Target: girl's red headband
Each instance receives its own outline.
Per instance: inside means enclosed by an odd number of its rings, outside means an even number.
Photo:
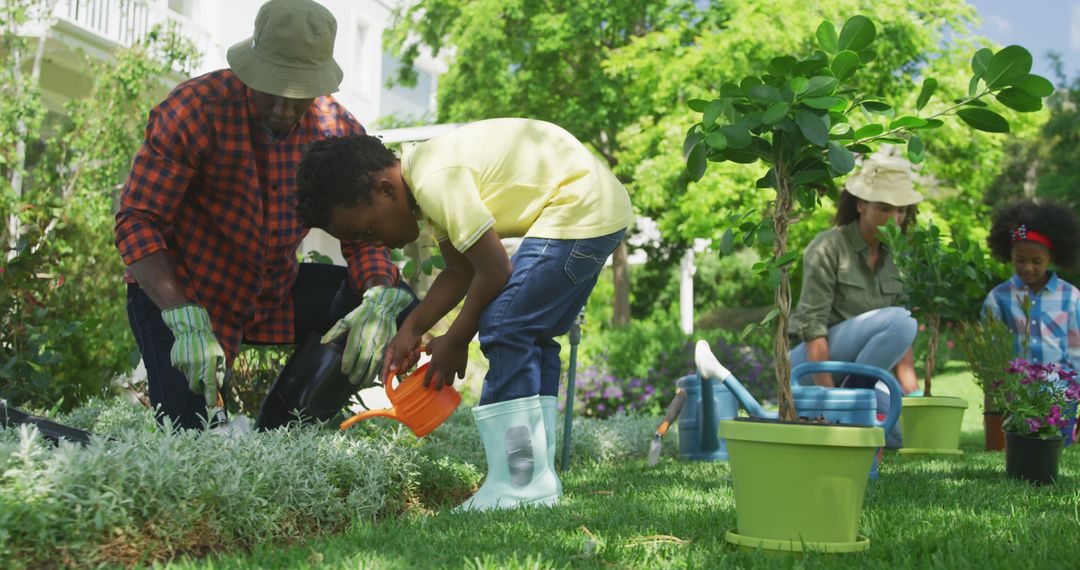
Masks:
[[[1021,225],[1012,231],[1011,242],[1024,241],[1030,241],[1044,245],[1048,250],[1053,250],[1053,245],[1049,237],[1042,233],[1032,230],[1028,230],[1025,225]]]

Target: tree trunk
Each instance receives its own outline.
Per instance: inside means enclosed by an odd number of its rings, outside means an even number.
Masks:
[[[779,312],[776,322],[774,344],[774,369],[776,374],[779,411],[781,421],[792,422],[797,418],[790,384],[791,366],[789,355],[788,325],[791,300],[788,264],[780,268],[780,282],[774,294],[774,303]],[[778,259],[786,253],[788,236],[787,228],[790,221],[793,205],[793,199],[788,181],[782,177],[778,177],[777,194],[774,217],[775,242],[774,247],[774,259]]]
[[[628,248],[624,238],[616,248],[613,254],[612,268],[613,272],[614,290],[613,325],[617,327],[624,327],[630,324],[630,282],[628,256]]]
[[[927,325],[931,335],[927,346],[926,367],[924,381],[924,397],[932,397],[931,384],[939,339],[940,319],[938,315],[932,314],[928,316]]]

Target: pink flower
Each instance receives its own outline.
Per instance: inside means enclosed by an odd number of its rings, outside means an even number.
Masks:
[[[953,350],[955,346],[955,342],[953,340],[949,340],[946,342],[946,346],[947,350]]]
[[[1042,423],[1038,420],[1033,418],[1028,418],[1024,420],[1027,424],[1029,429],[1033,433],[1037,431],[1042,427]]]
[[[1072,401],[1076,401],[1080,400],[1080,383],[1073,383],[1066,389],[1065,394],[1065,399]]]
[[[1061,421],[1060,407],[1056,404],[1052,404],[1050,408],[1050,413],[1045,419],[1046,425],[1060,425]]]

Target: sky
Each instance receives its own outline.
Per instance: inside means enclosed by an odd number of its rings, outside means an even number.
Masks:
[[[982,21],[981,26],[975,30],[977,34],[984,36],[1002,45],[1018,44],[1026,48],[1032,53],[1034,60],[1032,72],[1048,78],[1056,84],[1058,79],[1053,75],[1046,53],[1052,50],[1062,54],[1066,76],[1070,78],[1080,74],[1080,0],[965,0],[975,7]]]

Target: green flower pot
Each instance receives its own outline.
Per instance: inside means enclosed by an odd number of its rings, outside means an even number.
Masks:
[[[962,419],[968,403],[965,399],[954,397],[904,397],[900,422],[904,447],[897,452],[904,455],[914,454],[939,454],[958,455],[963,454],[959,447]]]
[[[720,422],[719,434],[726,438],[737,513],[737,529],[729,530],[725,537],[728,542],[747,547],[794,552],[809,551],[838,553],[863,551],[869,548],[869,539],[858,535],[857,528],[875,450],[884,445],[884,433],[881,428],[871,427],[779,423],[774,421],[729,420]]]

